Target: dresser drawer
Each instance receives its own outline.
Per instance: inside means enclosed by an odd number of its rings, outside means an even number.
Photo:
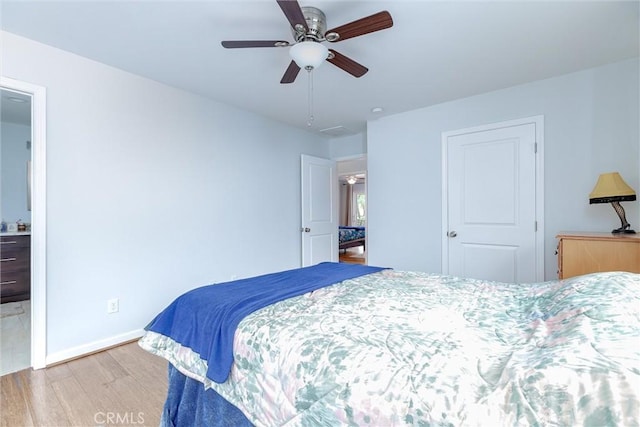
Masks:
[[[18,268],[29,268],[30,262],[30,236],[2,236],[0,239],[0,270],[14,270]]]
[[[0,236],[0,253],[4,253],[6,251],[22,250],[30,248],[30,235],[21,235],[19,236]]]
[[[30,299],[30,235],[21,235],[19,236],[0,236],[0,302],[3,303]]]
[[[23,295],[27,297],[23,299],[28,299],[30,291],[29,280],[29,275],[24,272],[5,273],[4,270],[0,276],[0,296],[3,301],[7,298],[17,295]]]
[[[30,275],[30,270],[27,268],[16,269],[12,270],[8,270],[3,268],[0,272],[0,282],[3,283],[7,281],[16,280],[21,280],[28,279]]]
[[[20,271],[25,270],[30,268],[29,258],[23,255],[19,254],[4,254],[4,252],[0,258],[0,274],[4,274],[6,272]]]

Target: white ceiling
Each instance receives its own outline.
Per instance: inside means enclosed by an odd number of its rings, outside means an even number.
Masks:
[[[327,45],[369,68],[369,72],[358,80],[328,62],[314,72],[314,131],[341,126],[345,128],[339,135],[363,131],[367,120],[596,66],[639,55],[639,1],[633,1],[499,1],[351,1],[299,0],[300,6],[315,6],[325,11],[328,29],[386,9],[393,16],[394,26],[390,29]],[[1,1],[2,29],[140,75],[302,128],[307,129],[307,74],[302,70],[294,84],[284,85],[278,83],[290,61],[287,48],[223,49],[221,40],[293,40],[288,22],[274,0],[128,1]],[[383,107],[383,113],[371,113],[372,107]]]

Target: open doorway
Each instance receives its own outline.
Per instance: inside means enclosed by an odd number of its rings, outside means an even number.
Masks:
[[[1,341],[0,364],[0,376],[27,368],[31,366],[31,259],[30,253],[31,241],[31,142],[32,136],[31,95],[0,88],[0,181],[1,185],[0,198],[0,214],[2,218],[2,226],[0,230],[0,257],[2,264],[0,271],[0,335]]]
[[[347,263],[366,264],[367,232],[367,193],[366,170],[366,156],[358,157],[337,161],[339,193],[339,261]]]
[[[29,306],[30,316],[30,353],[27,359],[30,366],[34,369],[40,369],[46,367],[46,227],[46,88],[26,82],[0,76],[0,90],[14,96],[25,96],[30,99],[29,110],[31,122],[30,127],[30,163],[31,167],[22,179],[29,180],[27,186],[28,196],[24,196],[31,204],[31,229],[29,234],[30,246],[29,262],[30,302]],[[9,107],[2,106],[2,114],[6,113]],[[3,356],[6,348],[2,347]]]

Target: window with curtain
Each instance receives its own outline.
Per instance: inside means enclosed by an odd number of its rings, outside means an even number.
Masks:
[[[365,188],[364,183],[357,183],[352,186],[352,193],[351,202],[352,206],[351,213],[351,221],[352,225],[357,226],[365,226],[366,222],[366,199]]]

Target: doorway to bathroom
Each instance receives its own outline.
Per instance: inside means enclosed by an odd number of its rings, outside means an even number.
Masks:
[[[2,175],[8,171],[9,177],[2,176],[0,216],[6,224],[1,233],[2,247],[2,258],[0,324],[2,331],[2,359],[0,364],[3,376],[9,370],[14,371],[30,367],[37,369],[46,367],[46,91],[44,87],[5,77],[0,75],[0,120],[2,136]]]
[[[30,236],[31,214],[30,186],[31,158],[31,96],[1,88],[0,93],[0,184],[0,214],[1,218],[0,239],[0,375],[22,370],[31,366],[31,323]]]

